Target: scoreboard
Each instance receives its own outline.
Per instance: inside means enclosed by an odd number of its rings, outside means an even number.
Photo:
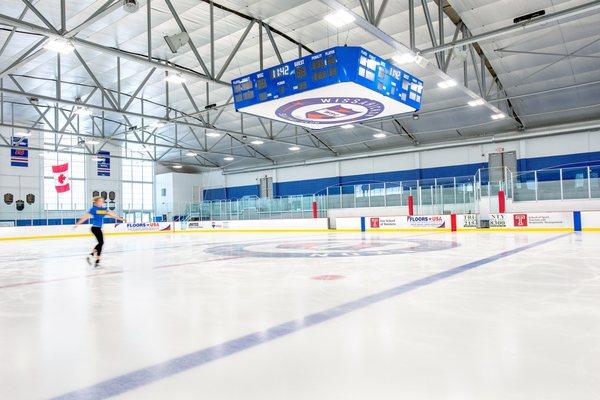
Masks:
[[[237,111],[312,129],[320,129],[420,110],[423,92],[423,82],[387,61],[360,47],[349,47],[343,46],[329,49],[232,80],[232,88],[235,107]]]

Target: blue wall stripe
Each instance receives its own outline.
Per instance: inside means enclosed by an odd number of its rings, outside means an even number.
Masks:
[[[283,182],[274,183],[274,195],[278,197],[301,195],[324,194],[326,188],[339,185],[355,185],[382,182],[391,182],[471,176],[475,174],[478,169],[487,167],[487,163],[474,163],[468,164],[407,170],[333,177]],[[600,152],[571,154],[519,159],[517,163],[518,171],[530,171],[555,167],[566,168],[582,166],[600,166]],[[247,185],[224,188],[204,189],[204,200],[210,200],[239,199],[245,196],[259,196],[259,185]],[[558,171],[539,172],[538,181],[558,180]],[[580,171],[565,171],[564,179],[574,179],[577,173],[583,173],[584,169]],[[533,174],[519,177],[519,181],[523,182],[533,179]]]
[[[162,363],[138,370],[101,382],[89,387],[71,392],[54,398],[54,400],[99,400],[119,395],[177,374],[272,341],[277,339],[345,315],[369,306],[434,283],[498,260],[550,242],[568,235],[564,234],[525,245],[456,267],[373,294],[312,314],[300,319],[293,320],[213,346],[166,361]]]

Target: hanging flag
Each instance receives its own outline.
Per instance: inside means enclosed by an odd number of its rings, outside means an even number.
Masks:
[[[110,176],[110,152],[108,151],[99,151],[97,154],[98,157],[101,158],[97,163],[97,176]]]
[[[68,171],[69,167],[68,163],[52,166],[52,171],[54,175],[55,188],[58,193],[62,193],[70,190],[69,178],[67,176]]]
[[[12,145],[19,148],[11,148],[11,166],[16,167],[28,167],[28,138],[14,137],[12,139]]]

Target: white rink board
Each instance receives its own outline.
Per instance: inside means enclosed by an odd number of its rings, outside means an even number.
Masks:
[[[425,229],[428,230],[432,229],[447,230],[451,228],[451,215],[430,215],[428,216],[391,216],[365,217],[365,230],[370,231],[401,230],[421,230]],[[345,218],[336,218],[336,230],[361,230],[361,217],[355,217]]]
[[[221,221],[194,221],[180,222],[176,223],[176,231],[209,231],[246,230],[250,231],[261,230],[267,231],[272,230],[288,230],[292,231],[301,230],[328,230],[328,218],[317,218],[315,219],[287,219],[265,220],[243,220]]]
[[[0,239],[19,238],[29,238],[58,237],[79,236],[89,234],[91,225],[85,224],[76,227],[72,225],[40,226],[8,227],[0,227]],[[128,224],[124,223],[116,224],[112,223],[103,225],[103,232],[106,234],[122,234],[162,232],[172,232],[174,223],[170,222],[154,222],[152,223],[134,223]]]
[[[547,213],[516,213],[494,214],[490,214],[490,228],[495,229],[511,229],[534,230],[573,230],[573,212],[549,212]]]
[[[581,217],[582,227],[583,231],[590,230],[600,231],[600,211],[585,211],[581,213]]]

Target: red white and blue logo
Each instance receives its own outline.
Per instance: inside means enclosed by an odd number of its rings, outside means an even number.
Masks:
[[[289,102],[276,109],[275,113],[278,117],[291,122],[332,125],[338,123],[344,123],[357,122],[375,117],[383,112],[385,108],[381,102],[366,98],[352,97],[317,97],[311,98],[301,99]]]

